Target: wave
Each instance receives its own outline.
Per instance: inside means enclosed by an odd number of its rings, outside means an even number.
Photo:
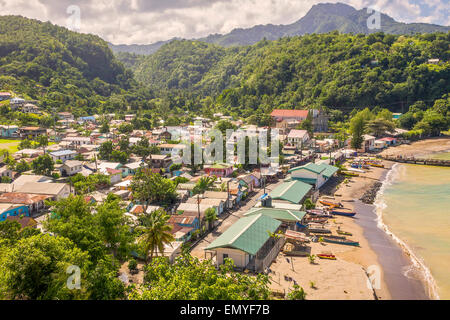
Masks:
[[[404,165],[397,163],[395,163],[387,174],[379,191],[376,196],[374,204],[376,209],[377,219],[377,226],[381,229],[393,239],[409,257],[412,263],[412,265],[404,270],[404,275],[409,278],[415,278],[409,275],[414,274],[418,271],[426,284],[426,288],[431,299],[439,300],[438,287],[429,269],[425,264],[423,260],[416,256],[411,248],[402,240],[395,235],[383,221],[383,213],[387,206],[386,202],[384,200],[384,193],[386,189],[393,185],[405,169]]]

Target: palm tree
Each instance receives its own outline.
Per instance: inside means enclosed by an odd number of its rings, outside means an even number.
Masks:
[[[196,194],[202,194],[213,186],[215,181],[216,181],[217,177],[213,176],[214,177],[202,177],[197,183],[193,190],[193,193]]]
[[[174,236],[170,233],[172,226],[167,223],[170,218],[164,210],[160,209],[153,212],[148,216],[143,219],[143,224],[142,228],[143,232],[142,236],[140,238],[144,245],[144,250],[147,263],[152,260],[155,252],[159,252],[164,255],[164,245],[170,243],[175,240]]]
[[[216,211],[214,208],[208,208],[205,212],[205,219],[208,223],[209,230],[210,229],[212,228],[213,222],[217,220],[217,216]]]

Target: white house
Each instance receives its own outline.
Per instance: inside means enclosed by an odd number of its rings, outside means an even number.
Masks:
[[[295,130],[295,129],[290,131],[287,138],[290,145],[294,145],[300,148],[300,147],[308,142],[310,137],[309,136],[308,132],[305,130]]]
[[[75,151],[69,150],[64,150],[60,151],[56,151],[48,154],[52,157],[53,161],[61,160],[63,162],[74,159],[77,153]]]
[[[82,171],[83,166],[81,161],[73,160],[68,160],[61,166],[60,170],[62,175],[65,176],[72,176]]]

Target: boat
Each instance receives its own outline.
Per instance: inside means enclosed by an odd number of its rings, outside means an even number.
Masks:
[[[344,206],[340,203],[335,203],[330,201],[324,200],[320,200],[319,202],[324,205],[327,206],[334,208],[341,208]]]
[[[323,241],[329,243],[339,244],[353,246],[359,246],[359,242],[348,239],[341,239],[334,237],[329,237],[326,236],[322,237]]]
[[[311,233],[329,234],[333,233],[328,229],[324,228],[322,225],[316,224],[309,224],[308,227],[308,231]]]
[[[384,168],[384,165],[382,164],[372,162],[368,163],[368,164],[373,167]]]
[[[353,234],[345,231],[337,230],[337,233],[341,235],[349,236],[353,236],[351,235]]]
[[[331,212],[331,214],[335,215],[351,217],[353,217],[357,214],[354,212],[349,211],[337,210],[333,209]]]
[[[323,210],[313,209],[311,210],[307,210],[307,213],[315,217],[325,218],[329,218],[334,217],[328,212]]]
[[[322,254],[317,254],[317,258],[318,257],[321,259],[323,259],[336,260],[336,256],[332,254],[326,253],[320,253]]]
[[[359,174],[358,173],[343,171],[342,170],[340,174],[348,177],[359,177]]]
[[[310,223],[322,223],[320,224],[328,222],[328,217],[309,217],[305,219],[307,220],[306,221]]]
[[[348,171],[361,173],[365,173],[365,171],[360,169],[353,168],[349,168]]]

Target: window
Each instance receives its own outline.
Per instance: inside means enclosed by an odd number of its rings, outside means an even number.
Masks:
[[[229,256],[228,254],[227,254],[223,254],[223,258],[224,260],[230,257]]]

